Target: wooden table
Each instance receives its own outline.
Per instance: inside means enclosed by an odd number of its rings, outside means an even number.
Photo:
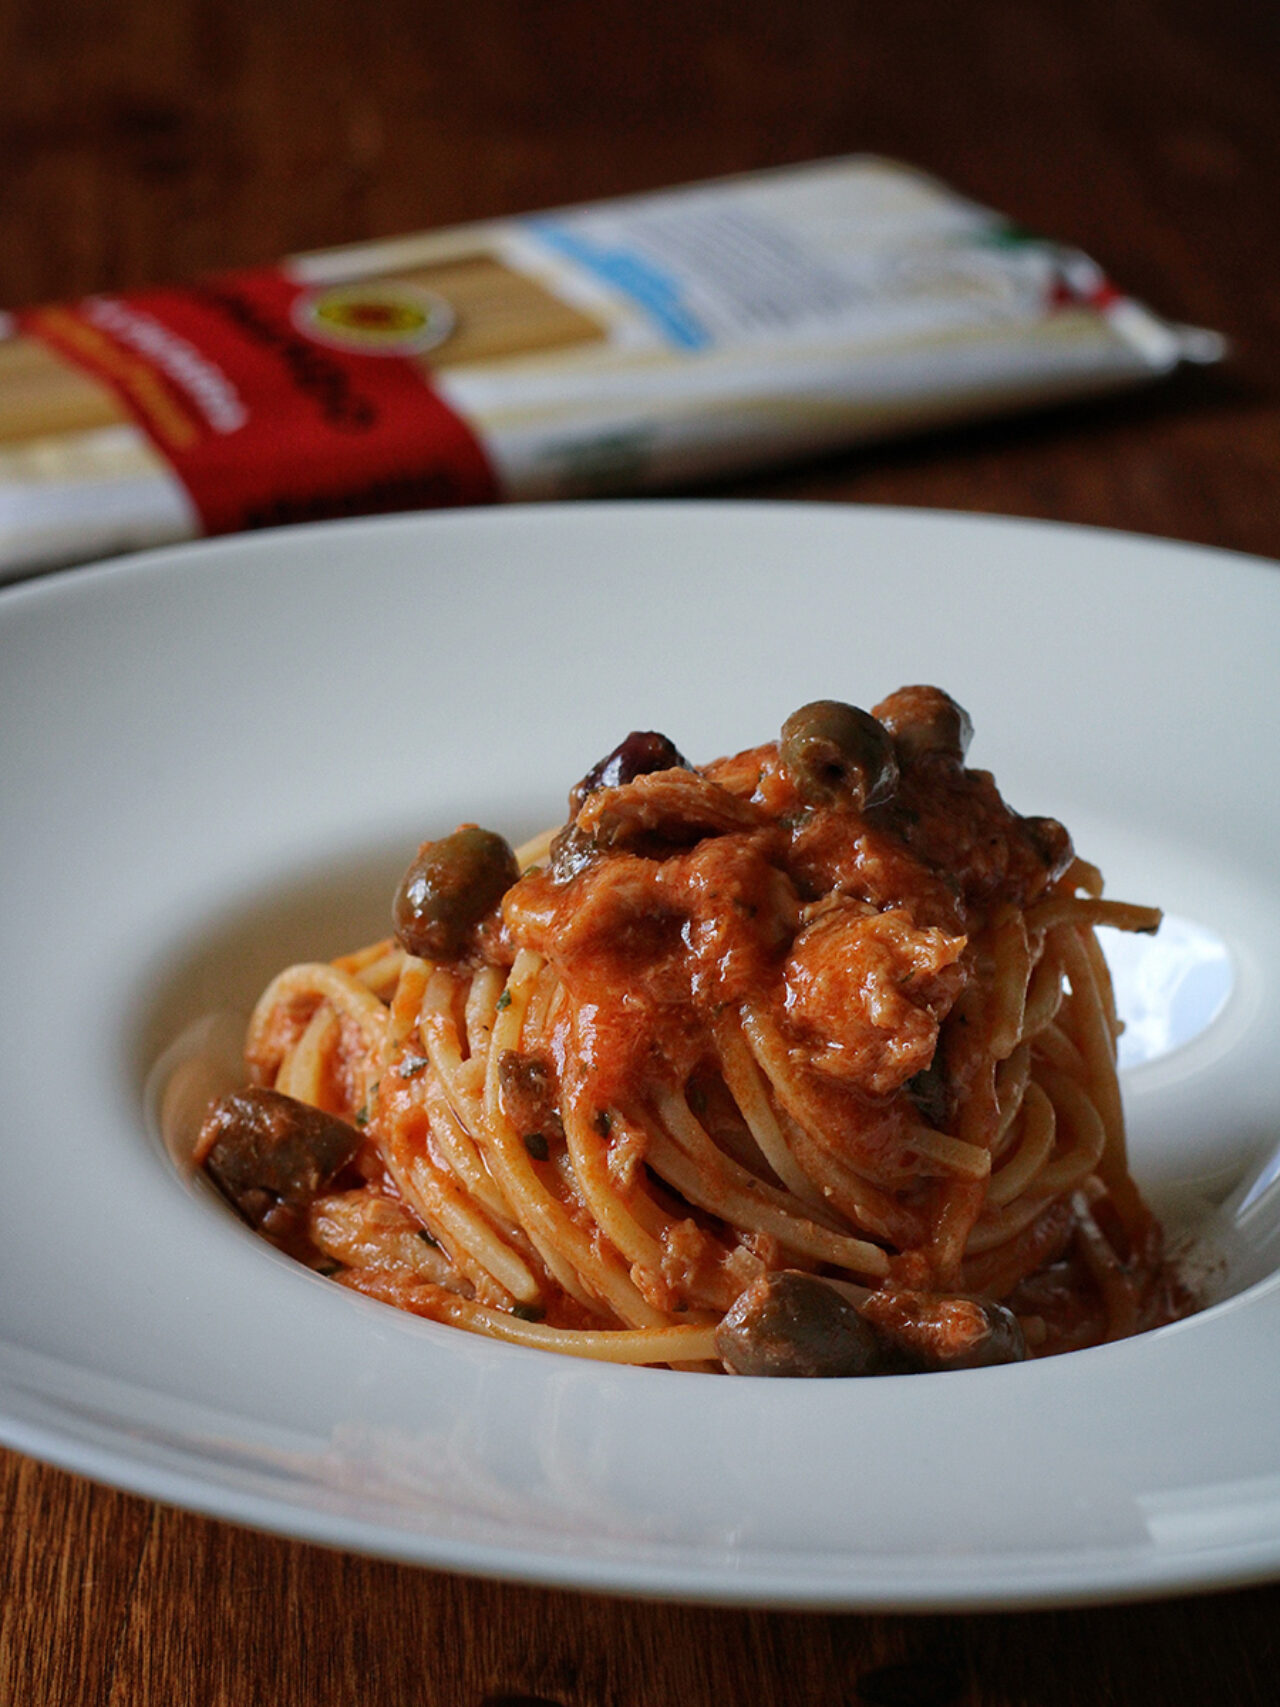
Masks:
[[[772,498],[883,502],[1047,516],[1280,555],[1280,106],[1280,26],[1258,0],[1000,0],[879,7],[850,0],[704,0],[701,6],[499,0],[294,1],[278,10],[246,0],[5,0],[0,6],[0,303],[14,304],[261,262],[294,250],[854,150],[874,150],[931,168],[979,199],[1092,252],[1129,288],[1172,316],[1227,332],[1234,359],[1135,396],[853,455],[718,489]],[[4,1594],[0,1612],[0,1702],[127,1703],[627,1707],[891,1703],[899,1706],[1255,1703],[1275,1701],[1280,1587],[1125,1608],[971,1617],[822,1616],[633,1604],[433,1575],[230,1528],[105,1489],[11,1454],[1,1454]]]

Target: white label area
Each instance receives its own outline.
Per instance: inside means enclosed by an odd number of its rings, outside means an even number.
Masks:
[[[523,233],[636,307],[665,342],[688,351],[765,340],[821,326],[872,336],[917,323],[933,327],[1043,312],[1064,262],[1055,246],[1013,237],[1004,221],[913,174],[874,160],[801,174],[761,176],[544,215],[522,222]]]

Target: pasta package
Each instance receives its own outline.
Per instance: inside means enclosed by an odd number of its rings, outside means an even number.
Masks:
[[[1130,384],[1221,353],[1214,335],[1169,324],[1118,290],[1085,255],[1030,235],[915,170],[877,158],[853,157],[296,257],[278,266],[215,276],[196,283],[0,314],[0,580],[112,552],[293,521],[473,503],[605,495],[675,487],[890,435]]]

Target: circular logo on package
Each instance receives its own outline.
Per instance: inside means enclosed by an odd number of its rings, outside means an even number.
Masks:
[[[296,327],[313,339],[331,346],[364,354],[402,356],[418,354],[441,345],[455,329],[456,316],[448,301],[435,293],[413,284],[391,281],[372,281],[324,288],[303,294],[294,305],[293,316]]]

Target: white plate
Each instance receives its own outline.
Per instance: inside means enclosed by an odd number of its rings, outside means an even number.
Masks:
[[[1103,1598],[1257,1579],[1280,1568],[1280,1216],[1265,1164],[1280,1114],[1280,790],[1276,786],[1280,571],[1239,557],[1091,531],[970,517],[843,508],[647,504],[467,513],[298,530],[170,551],[29,583],[0,596],[3,1190],[0,1194],[0,1432],[11,1445],[104,1480],[236,1521],[433,1566],[605,1590],[811,1607],[990,1607]],[[144,1122],[144,1081],[163,1048],[202,1012],[247,1003],[279,963],[337,952],[382,929],[390,883],[420,837],[474,817],[518,837],[562,813],[566,787],[631,727],[659,727],[699,758],[769,737],[796,703],[826,695],[867,703],[916,680],[939,681],[970,707],[978,732],[974,753],[1020,810],[1062,815],[1120,895],[1163,903],[1209,943],[1209,987],[1197,994],[1195,952],[1173,953],[1176,995],[1140,966],[1123,977],[1154,1015],[1143,1062],[1127,1075],[1137,1172],[1186,1217],[1206,1213],[1185,1183],[1233,1197],[1217,1221],[1220,1302],[1192,1320],[1130,1342],[1026,1367],[864,1382],[773,1383],[610,1368],[494,1345],[342,1292],[280,1258],[179,1176]]]

